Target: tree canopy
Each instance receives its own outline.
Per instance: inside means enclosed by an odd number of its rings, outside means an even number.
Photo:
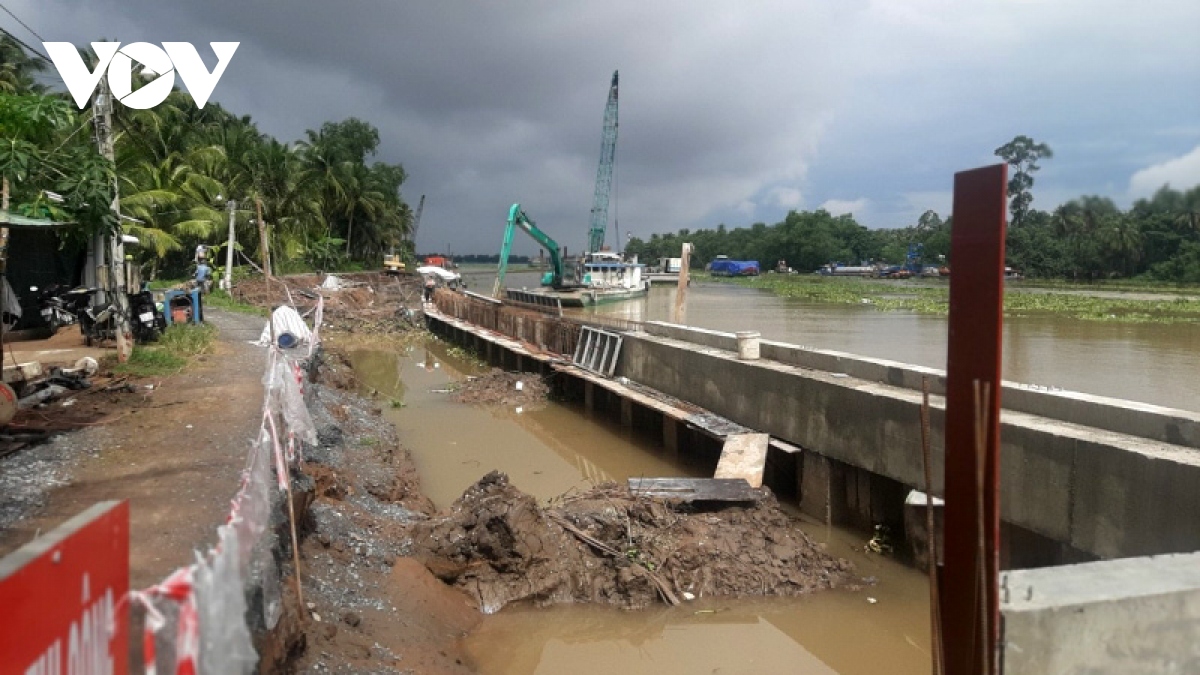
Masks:
[[[41,91],[32,79],[43,63],[27,54],[7,36],[0,39],[0,175],[9,180],[15,211],[77,222],[79,231],[117,227],[110,210],[113,174],[117,176],[123,214],[134,218],[123,227],[144,244],[136,254],[155,271],[183,274],[196,244],[221,245],[228,227],[227,201],[235,201],[234,219],[241,249],[259,251],[258,208],[261,212],[272,258],[282,270],[316,267],[324,269],[356,264],[377,264],[385,250],[405,243],[413,215],[400,194],[407,175],[402,165],[371,160],[382,141],[377,127],[356,118],[326,123],[296,142],[283,142],[260,131],[249,116],[239,116],[211,102],[201,110],[184,94],[176,89],[163,104],[147,111],[116,106],[113,123],[116,165],[102,159],[94,146],[90,109],[78,111],[65,95]],[[48,192],[63,196],[59,203]]]

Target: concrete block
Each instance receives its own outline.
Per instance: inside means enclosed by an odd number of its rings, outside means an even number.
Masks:
[[[1079,442],[1074,465],[1071,546],[1107,558],[1153,554],[1190,552],[1200,548],[1200,476],[1200,453],[1179,449],[1171,450],[1152,444],[1137,446],[1112,445],[1098,435],[1094,440]]]
[[[746,480],[753,489],[762,486],[767,454],[769,435],[757,433],[755,434],[736,434],[726,437],[714,478],[741,478]]]
[[[1187,554],[1125,559],[1002,573],[1000,578],[1003,625],[1001,661],[1004,675],[1066,674],[1177,675],[1200,673],[1200,554]]]

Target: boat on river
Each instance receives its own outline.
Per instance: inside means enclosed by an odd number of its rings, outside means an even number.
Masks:
[[[603,251],[588,254],[577,262],[574,275],[577,282],[556,287],[548,286],[531,290],[506,289],[506,298],[527,304],[548,305],[558,305],[562,307],[584,307],[623,301],[645,297],[649,293],[650,281],[646,276],[644,264],[626,261],[619,255],[611,252]]]

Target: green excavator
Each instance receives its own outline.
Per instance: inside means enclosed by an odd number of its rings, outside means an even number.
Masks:
[[[543,275],[542,285],[558,289],[566,288],[564,261],[559,246],[556,241],[538,228],[522,209],[519,203],[514,203],[510,209],[504,238],[500,255],[497,277],[492,296],[500,299],[504,286],[504,282],[514,237],[514,233],[518,228],[525,232],[548,252],[550,260],[550,270]]]

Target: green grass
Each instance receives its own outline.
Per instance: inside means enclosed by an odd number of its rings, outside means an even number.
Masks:
[[[175,324],[169,327],[163,334],[156,345],[136,345],[127,363],[117,363],[112,366],[113,373],[143,377],[158,377],[172,375],[184,369],[190,362],[193,357],[209,352],[217,336],[217,329],[210,325]]]
[[[948,286],[927,286],[896,282],[883,282],[852,278],[835,278],[812,275],[765,275],[761,277],[719,280],[771,291],[777,295],[815,302],[866,305],[885,311],[900,310],[943,315],[948,313]],[[1044,293],[1005,293],[1004,313],[1008,317],[1054,315],[1083,320],[1131,323],[1200,323],[1200,299],[1148,299],[1102,298],[1055,292]],[[1063,290],[1077,290],[1077,286],[1062,286]],[[694,275],[699,278],[712,279],[706,275]]]
[[[204,306],[215,308],[246,314],[261,316],[269,316],[269,309],[241,302],[231,297],[227,291],[214,288],[211,292],[204,296],[203,300]]]
[[[217,328],[209,324],[172,324],[162,335],[157,346],[162,349],[174,355],[185,357],[191,357],[209,352],[216,339],[218,332]]]

